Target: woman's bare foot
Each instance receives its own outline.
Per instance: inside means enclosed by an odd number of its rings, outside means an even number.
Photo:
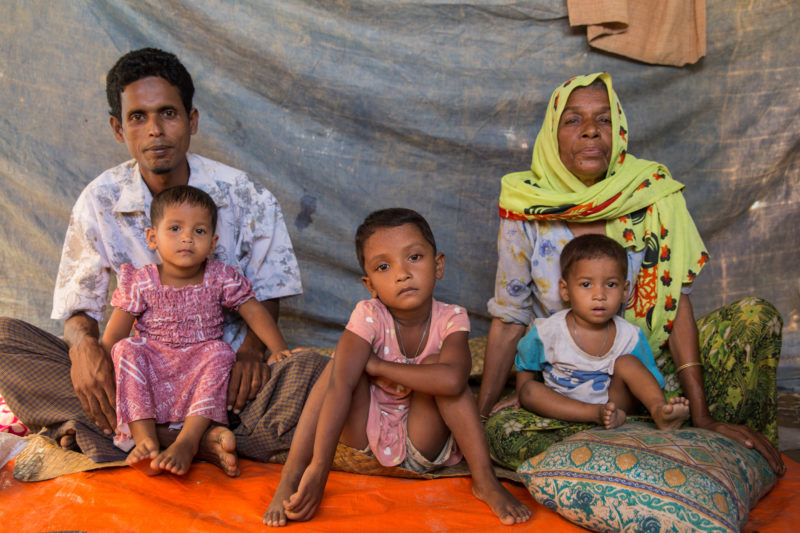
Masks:
[[[531,517],[531,512],[529,508],[520,502],[510,493],[506,489],[495,477],[480,485],[473,477],[473,486],[472,491],[475,497],[488,505],[492,511],[500,520],[503,525],[512,525],[525,522]]]
[[[668,403],[662,404],[656,408],[651,413],[658,429],[677,429],[681,427],[690,414],[689,400],[683,397],[671,398]]]
[[[603,405],[599,405],[598,423],[606,429],[613,429],[620,426],[626,422],[626,413],[622,409],[618,409],[614,403],[615,402],[609,402]]]
[[[312,467],[308,467],[302,476],[296,492],[290,495],[284,504],[285,515],[287,519],[295,521],[308,521],[313,517],[321,502],[323,496],[327,475],[323,475]]]
[[[203,436],[199,445],[199,449],[196,455],[197,459],[209,462],[221,468],[225,474],[231,477],[235,477],[239,475],[238,460],[236,453],[236,446],[235,435],[228,429],[225,426],[217,425],[210,428]]]
[[[152,465],[154,469],[163,469],[177,475],[183,475],[188,472],[190,465],[198,450],[198,443],[185,439],[179,438],[163,451],[153,460]]]
[[[126,463],[149,476],[153,476],[161,473],[161,469],[154,466],[154,460],[158,455],[160,448],[158,440],[150,438],[146,438],[135,444],[134,448],[129,454],[126,459]]]
[[[286,471],[284,466],[279,483],[267,509],[262,518],[263,524],[272,527],[282,527],[286,525],[288,521],[285,510],[285,504],[289,499],[297,490],[301,476],[296,476]]]

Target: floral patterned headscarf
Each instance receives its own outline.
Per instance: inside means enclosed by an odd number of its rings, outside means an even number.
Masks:
[[[522,220],[560,220],[570,222],[606,221],[606,234],[628,249],[645,250],[644,260],[636,281],[636,287],[626,309],[625,318],[643,329],[661,368],[670,365],[660,353],[666,344],[676,313],[682,285],[692,282],[709,257],[686,206],[682,193],[684,186],[672,178],[667,168],[659,163],[637,158],[627,153],[628,129],[626,117],[607,73],[597,73],[570,79],[553,92],[533,151],[532,170],[512,173],[503,177],[499,205],[500,217]],[[589,85],[599,79],[605,84],[609,98],[612,122],[612,151],[606,177],[588,187],[569,171],[560,159],[558,141],[558,125],[570,94],[575,90]]]

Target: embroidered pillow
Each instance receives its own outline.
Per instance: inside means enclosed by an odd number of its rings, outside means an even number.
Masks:
[[[703,531],[738,532],[745,526],[750,508],[775,485],[776,478],[765,459],[755,450],[748,449],[721,434],[694,428],[663,431],[656,430],[652,424],[628,423],[614,430],[592,429],[575,434],[522,464],[517,470],[535,499],[575,524],[596,531]]]

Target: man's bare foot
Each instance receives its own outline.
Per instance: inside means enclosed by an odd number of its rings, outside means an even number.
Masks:
[[[151,467],[158,470],[166,470],[177,475],[183,475],[188,472],[189,468],[198,448],[198,443],[179,438],[157,456],[151,463]]]
[[[308,521],[313,517],[321,502],[327,478],[327,474],[323,475],[310,466],[303,474],[297,489],[284,503],[285,514],[287,519],[295,521]]]
[[[677,429],[681,427],[690,414],[689,399],[682,397],[672,398],[668,402],[659,406],[651,413],[658,429]]]
[[[512,525],[525,522],[531,517],[531,512],[529,508],[520,502],[494,477],[480,486],[473,477],[473,486],[472,491],[475,497],[488,505],[492,511],[500,520],[503,525]]]
[[[282,527],[286,525],[288,521],[285,510],[285,504],[289,499],[297,490],[301,476],[291,475],[284,466],[278,486],[267,509],[262,518],[263,524],[272,527]]]
[[[68,429],[59,439],[59,444],[63,449],[70,450],[77,450],[77,446],[74,429]]]
[[[222,469],[225,474],[231,477],[235,477],[239,475],[238,460],[236,453],[236,446],[235,435],[228,429],[225,426],[217,425],[210,428],[203,436],[200,443],[196,458],[214,464]]]
[[[136,444],[134,448],[129,454],[126,459],[126,463],[130,466],[135,468],[148,476],[153,476],[161,473],[161,469],[153,466],[153,461],[157,456],[160,450],[159,444],[156,439],[146,438]]]
[[[622,409],[618,409],[614,403],[615,402],[609,402],[603,405],[599,405],[598,422],[601,425],[606,429],[613,429],[620,426],[626,422],[626,413]]]

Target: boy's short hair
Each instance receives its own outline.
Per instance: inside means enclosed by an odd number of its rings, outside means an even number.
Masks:
[[[144,78],[151,77],[160,77],[178,89],[183,104],[187,114],[191,112],[194,87],[191,76],[183,65],[174,54],[153,48],[144,48],[124,54],[108,72],[106,82],[106,93],[109,106],[109,114],[122,122],[121,111],[121,94],[128,85]]]
[[[217,221],[217,207],[212,198],[204,191],[192,186],[186,185],[180,185],[165,189],[156,195],[151,202],[150,211],[150,219],[151,225],[155,228],[162,218],[167,207],[184,204],[200,207],[207,209],[211,217],[212,233],[215,233]]]
[[[413,210],[404,208],[390,208],[375,211],[368,215],[356,231],[355,240],[356,253],[360,266],[364,272],[364,262],[365,260],[363,251],[366,240],[379,229],[397,227],[407,224],[413,224],[418,228],[425,239],[432,247],[435,255],[437,249],[433,233],[428,223],[423,216]]]
[[[624,248],[614,240],[602,234],[586,234],[575,238],[564,247],[560,257],[561,277],[566,280],[573,266],[580,260],[607,257],[617,262],[622,272],[622,277],[627,279],[628,263],[627,253]]]

